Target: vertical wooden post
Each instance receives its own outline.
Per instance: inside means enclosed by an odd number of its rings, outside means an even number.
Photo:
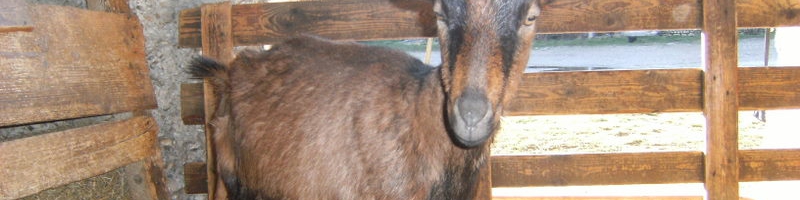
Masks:
[[[227,64],[233,60],[233,44],[231,18],[231,5],[229,1],[215,4],[208,4],[201,7],[201,23],[202,51],[204,56],[214,59],[222,63]],[[217,191],[218,178],[216,169],[215,148],[212,142],[214,138],[214,130],[210,123],[216,109],[216,98],[214,95],[214,89],[208,80],[204,80],[204,87],[205,127],[206,136],[208,188],[208,199],[214,199]]]
[[[705,71],[704,78],[704,113],[706,118],[707,132],[707,146],[705,160],[705,187],[707,191],[705,198],[713,200],[731,200],[739,198],[738,175],[739,177],[738,160],[738,101],[737,97],[738,61],[736,9],[735,0],[703,0],[703,37],[702,42]]]

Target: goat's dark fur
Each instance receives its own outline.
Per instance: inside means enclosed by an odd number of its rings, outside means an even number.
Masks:
[[[212,124],[217,131],[215,141],[218,157],[219,169],[231,199],[469,199],[474,193],[473,189],[479,167],[483,165],[487,147],[465,149],[457,146],[448,138],[444,110],[444,96],[438,71],[401,52],[351,43],[335,43],[311,37],[291,39],[269,51],[240,53],[229,68],[206,58],[196,59],[189,71],[197,77],[210,77],[220,99],[219,108]]]
[[[203,58],[196,60],[189,72],[199,77],[207,77],[214,89],[215,102],[210,102],[215,109],[208,125],[215,133],[213,141],[217,156],[216,165],[221,178],[217,182],[226,186],[215,188],[219,199],[382,199],[472,199],[476,196],[478,173],[484,168],[492,138],[498,128],[503,109],[515,93],[525,67],[535,31],[533,23],[540,10],[534,0],[434,0],[433,5],[442,52],[442,65],[438,68],[429,67],[402,52],[352,43],[338,43],[307,36],[290,39],[268,51],[244,51],[227,66]]]

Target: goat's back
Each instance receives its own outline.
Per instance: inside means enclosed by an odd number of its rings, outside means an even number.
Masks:
[[[462,173],[463,169],[451,169],[453,165],[468,165],[466,171],[472,171],[473,163],[463,160],[466,151],[454,146],[447,134],[442,113],[443,101],[441,87],[434,69],[401,52],[351,43],[336,43],[309,37],[290,39],[268,51],[257,52],[251,51],[240,53],[227,70],[211,69],[218,81],[212,82],[221,87],[227,101],[220,103],[223,107],[228,106],[229,111],[218,111],[216,118],[218,133],[231,133],[214,139],[218,149],[219,170],[226,180],[232,196],[256,198],[321,199],[421,199],[442,194],[431,190],[449,189],[454,186],[442,186],[443,179],[461,179],[451,173]],[[449,160],[453,156],[461,159]]]

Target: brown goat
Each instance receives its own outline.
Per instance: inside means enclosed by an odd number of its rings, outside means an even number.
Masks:
[[[492,136],[497,130],[503,108],[515,91],[527,61],[534,32],[533,23],[539,12],[536,3],[529,0],[479,0],[471,1],[437,0],[433,6],[438,19],[439,35],[444,63],[438,68],[429,67],[402,52],[352,43],[339,43],[307,36],[290,39],[268,51],[247,51],[240,53],[228,67],[208,59],[197,59],[190,70],[197,77],[209,77],[216,90],[218,108],[210,123],[215,131],[214,145],[217,149],[217,167],[226,188],[216,188],[221,199],[270,199],[474,199],[479,171],[485,165]]]

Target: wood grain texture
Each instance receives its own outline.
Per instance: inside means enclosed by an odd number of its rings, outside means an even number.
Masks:
[[[43,5],[32,6],[30,12],[35,28],[34,32],[16,32],[0,34],[0,71],[0,102],[0,126],[90,116],[156,108],[156,103],[145,57],[142,28],[137,20],[124,15],[103,12],[89,11],[73,8]]]
[[[0,143],[0,178],[0,199],[12,199],[22,197],[52,187],[95,176],[143,159],[153,155],[157,138],[157,125],[152,117],[136,117],[128,120],[91,126],[26,138]]]
[[[546,155],[491,156],[492,187],[525,187],[550,186],[605,185],[640,184],[692,183],[701,183],[704,179],[704,156],[702,152],[652,152],[648,153],[618,153],[596,154]],[[740,181],[769,181],[792,180],[800,179],[800,149],[778,149],[776,150],[743,150],[739,152],[739,159],[741,168]],[[205,186],[205,163],[188,163],[185,167],[186,175],[186,187],[198,188],[192,191],[202,192],[200,188]]]
[[[755,110],[778,109],[794,109],[798,108],[800,100],[800,67],[740,67],[738,75],[739,79],[737,84],[739,89],[738,94],[739,110]]]
[[[334,39],[349,40],[402,39],[435,36],[436,28],[429,3],[412,3],[398,1],[345,0],[347,1],[320,2],[263,3],[233,6],[234,38],[236,46],[272,44],[294,34],[301,33],[313,34]],[[701,1],[693,0],[599,0],[595,1],[577,0],[541,0],[542,13],[537,23],[537,33],[605,32],[609,31],[675,29],[698,29],[702,28]],[[800,26],[800,5],[793,0],[739,0],[736,6],[741,8],[737,16],[740,20],[739,27],[761,27]],[[179,44],[183,47],[201,47],[200,9],[188,9],[182,11],[179,18]]]
[[[525,74],[517,95],[503,114],[509,116],[540,115],[640,113],[665,112],[700,112],[702,108],[702,83],[703,72],[698,69],[660,69],[656,70],[632,70],[581,72],[550,72]],[[800,67],[738,67],[740,79],[738,83],[740,104],[739,110],[787,109],[800,108],[800,77]],[[203,116],[203,93],[194,89],[189,89],[181,95],[182,119],[200,120],[197,116]],[[201,88],[202,84],[186,84],[185,88]]]
[[[516,96],[504,114],[509,115],[575,114],[630,113],[670,112],[698,111],[701,106],[701,84],[702,72],[697,69],[667,69],[665,70],[630,70],[608,71],[560,72],[534,73],[525,74]]]
[[[200,125],[204,124],[205,118],[204,104],[204,100],[203,83],[187,83],[185,84],[181,84],[180,90],[181,106],[181,118],[184,124],[189,125]]]
[[[233,25],[231,17],[232,7],[229,1],[215,4],[207,4],[201,7],[201,30],[203,36],[202,41],[202,51],[205,56],[216,60],[222,63],[230,63],[234,57],[233,52],[234,42],[232,29]],[[208,190],[208,199],[217,199],[228,195],[222,194],[225,190],[220,179],[217,174],[216,155],[216,147],[213,142],[216,134],[229,134],[225,132],[220,132],[215,129],[213,125],[206,123],[205,127],[207,163],[213,163],[206,167],[208,178],[208,184],[207,188],[213,188]],[[217,107],[217,98],[214,94],[215,89],[207,77],[203,82],[204,98],[204,110],[205,122],[209,122],[214,115]]]
[[[800,179],[800,149],[766,149],[762,150],[741,150],[739,156],[739,166],[740,170],[739,177],[739,181],[771,181],[792,180],[796,180]]]
[[[2,4],[0,4],[0,33],[6,32],[23,31],[32,31],[33,29],[29,15],[28,10],[28,4],[23,0],[4,0]]]
[[[208,184],[207,182],[208,178],[206,166],[206,163],[202,162],[195,162],[191,163],[186,163],[184,166],[184,178],[185,190],[187,194],[203,194],[208,192]]]
[[[416,37],[433,37],[435,33],[435,27],[431,4],[423,1],[381,1],[359,0],[344,0],[340,1],[267,3],[238,5],[233,5],[234,43],[238,46],[266,44],[272,44],[301,33],[312,34],[333,39],[367,39],[371,40]],[[201,38],[199,28],[199,11],[190,9],[182,12],[182,17],[179,23],[181,36],[180,45],[187,47],[199,47]]]
[[[715,200],[722,200],[739,198],[738,134],[738,52],[738,35],[736,27],[737,14],[735,0],[703,0],[703,22],[701,42],[704,61],[703,110],[706,120],[706,136],[705,177],[706,199]]]
[[[653,184],[699,182],[703,181],[703,157],[701,152],[668,152],[664,153],[634,153],[600,154],[556,155],[538,156],[492,156],[492,167],[493,187],[553,186],[639,184]]]

